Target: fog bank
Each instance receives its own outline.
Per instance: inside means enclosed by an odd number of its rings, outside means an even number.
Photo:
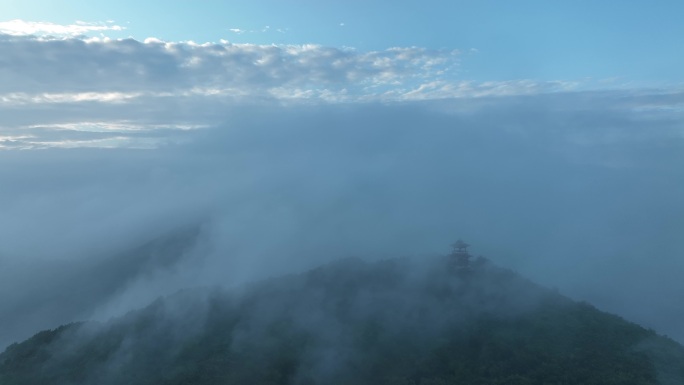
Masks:
[[[56,149],[0,152],[0,197],[5,204],[0,221],[0,289],[4,294],[0,299],[0,345],[4,346],[42,329],[79,319],[108,318],[184,287],[217,284],[231,287],[251,280],[304,269],[339,257],[356,256],[369,259],[448,253],[450,243],[460,237],[473,244],[475,252],[562,292],[684,341],[683,306],[675,295],[683,290],[684,176],[684,139],[678,111],[654,108],[659,103],[676,103],[677,96],[625,95],[591,92],[395,103],[323,104],[259,102],[231,107],[212,117],[211,127],[188,131],[156,131],[165,140],[155,149]]]

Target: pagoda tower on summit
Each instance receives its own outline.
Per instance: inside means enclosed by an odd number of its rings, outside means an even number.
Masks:
[[[451,255],[452,259],[457,267],[466,268],[470,266],[470,255],[467,250],[470,245],[466,243],[459,239],[459,240],[452,245],[453,249]]]

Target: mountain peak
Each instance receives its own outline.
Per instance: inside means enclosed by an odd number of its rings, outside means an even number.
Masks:
[[[102,324],[75,324],[36,334],[32,339],[11,346],[0,357],[0,384],[213,384],[217,383],[258,384],[519,384],[552,383],[575,384],[681,384],[684,379],[684,348],[648,330],[534,284],[511,271],[487,263],[475,264],[466,269],[454,268],[453,255],[430,258],[404,258],[370,262],[359,259],[342,259],[305,272],[258,282],[239,290],[207,289],[184,291],[158,300],[147,307]]]

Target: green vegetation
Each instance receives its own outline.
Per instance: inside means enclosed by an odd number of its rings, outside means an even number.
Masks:
[[[432,261],[393,260],[370,264],[355,260],[345,260],[304,273],[261,282],[233,293],[215,289],[187,290],[154,302],[150,306],[104,324],[89,323],[73,324],[38,333],[26,341],[10,346],[0,357],[0,385],[99,384],[341,384],[436,385],[456,384],[633,385],[684,383],[684,348],[639,326],[537,286],[511,272],[484,264],[465,271],[451,268],[447,260]]]

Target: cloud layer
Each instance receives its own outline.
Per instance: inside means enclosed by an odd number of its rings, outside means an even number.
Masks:
[[[367,52],[310,45],[294,46],[235,44],[224,42],[213,44],[198,44],[190,42],[167,42],[151,39],[144,41],[70,37],[62,38],[0,35],[0,45],[3,55],[0,71],[0,148],[29,149],[55,147],[101,147],[154,148],[182,135],[181,131],[222,124],[229,110],[264,103],[286,104],[355,103],[390,103],[433,100],[464,99],[456,108],[471,108],[489,104],[498,97],[549,95],[562,94],[572,98],[574,103],[592,104],[592,99],[610,100],[611,108],[637,109],[656,114],[679,114],[682,110],[682,91],[676,89],[641,91],[614,89],[609,92],[594,89],[599,85],[587,82],[565,81],[542,82],[531,80],[474,82],[459,78],[460,54],[456,51],[440,51],[413,47]],[[179,135],[165,135],[173,130]]]
[[[131,39],[118,40],[90,38],[51,39],[5,36],[0,37],[0,47],[3,51],[3,80],[0,90],[0,94],[78,94],[90,92],[104,94],[112,92],[130,93],[145,92],[175,94],[185,92],[209,94],[227,92],[262,94],[284,87],[288,89],[318,89],[369,88],[414,82],[414,78],[424,79],[445,71],[456,64],[457,52],[429,50],[415,47],[405,48],[392,48],[382,51],[363,52],[312,45],[289,46],[234,44],[228,42],[199,44],[189,42],[173,43],[152,39],[141,42]]]

